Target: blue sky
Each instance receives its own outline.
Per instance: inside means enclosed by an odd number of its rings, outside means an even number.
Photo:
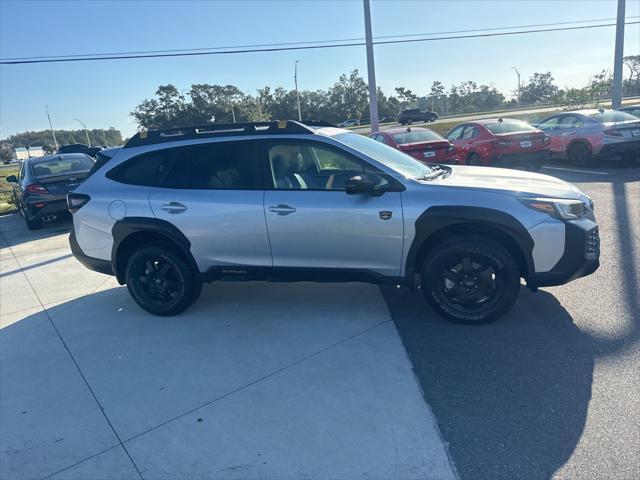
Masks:
[[[362,0],[322,1],[104,1],[94,0],[58,1],[0,0],[0,58],[12,57],[208,47],[348,38],[364,36]],[[0,66],[0,138],[25,130],[40,130],[48,127],[44,106],[48,104],[55,128],[79,128],[73,118],[80,118],[91,128],[116,127],[129,136],[137,127],[128,115],[139,102],[152,96],[158,85],[172,83],[185,90],[193,83],[233,84],[250,93],[263,86],[293,88],[293,61],[299,60],[299,85],[301,89],[328,88],[340,74],[356,68],[366,76],[366,62],[364,46],[337,49],[178,58]],[[511,67],[517,65],[524,80],[535,72],[551,71],[560,86],[583,86],[592,74],[603,68],[612,68],[615,28],[476,39],[375,46],[375,54],[378,85],[389,94],[395,86],[404,86],[425,95],[434,80],[440,80],[447,86],[467,80],[493,85],[507,94],[515,90],[517,79]],[[373,36],[408,34],[611,18],[616,16],[616,0],[508,0],[432,1],[372,0]],[[640,29],[635,24],[626,28],[625,55],[640,53]],[[627,17],[640,15],[640,0],[627,0]]]

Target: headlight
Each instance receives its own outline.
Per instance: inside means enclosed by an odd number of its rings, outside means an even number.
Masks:
[[[588,211],[587,207],[581,200],[546,198],[527,198],[519,200],[528,207],[548,214],[556,218],[565,219],[575,219],[584,216]]]

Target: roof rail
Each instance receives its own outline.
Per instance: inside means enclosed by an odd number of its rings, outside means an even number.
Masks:
[[[129,148],[160,143],[182,140],[223,136],[238,136],[292,134],[313,134],[314,130],[305,124],[291,120],[277,120],[279,121],[256,122],[209,124],[188,126],[157,130],[146,130],[138,132],[126,142],[123,148]]]

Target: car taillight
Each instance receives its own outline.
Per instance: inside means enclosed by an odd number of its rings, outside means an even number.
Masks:
[[[68,209],[72,214],[76,212],[90,200],[90,196],[85,194],[75,193],[69,193],[67,196],[67,203]]]
[[[607,129],[603,132],[607,135],[612,136],[622,137],[623,135],[621,132],[615,129]]]
[[[49,192],[46,188],[41,185],[37,184],[31,184],[26,187],[27,191],[31,193],[38,194],[48,194]]]

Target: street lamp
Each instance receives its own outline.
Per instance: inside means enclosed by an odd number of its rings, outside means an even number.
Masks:
[[[296,94],[297,102],[298,116],[298,120],[301,121],[301,113],[300,100],[298,88],[297,77],[297,65],[300,61],[296,60],[294,66],[294,78]]]
[[[517,68],[515,66],[511,68],[516,72],[518,79],[517,101],[518,105],[520,105],[521,87],[521,79],[520,74]]]
[[[76,118],[74,120],[80,123],[84,129],[88,146],[91,146],[91,144],[87,128],[85,124],[80,120]]]

